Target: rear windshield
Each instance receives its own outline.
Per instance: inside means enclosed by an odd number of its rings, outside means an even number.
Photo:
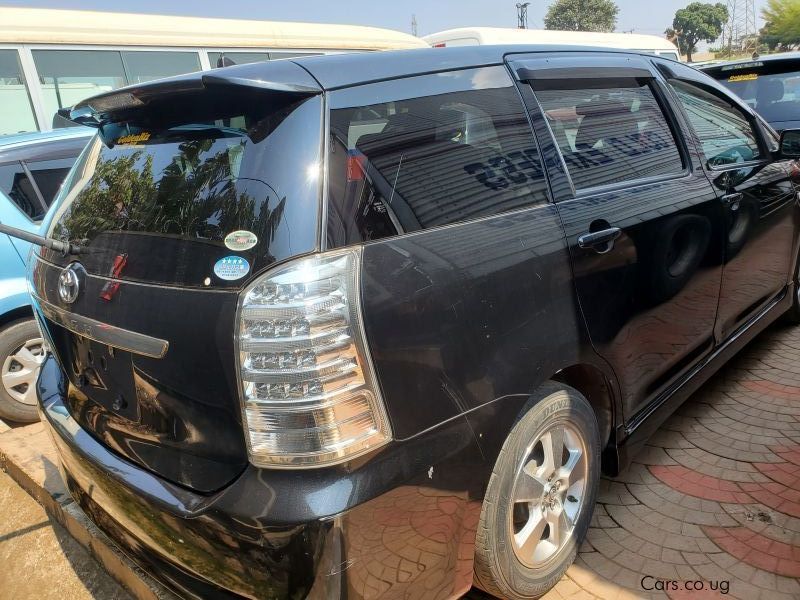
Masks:
[[[79,258],[89,272],[126,279],[200,286],[241,284],[245,276],[282,257],[311,250],[316,246],[319,185],[321,100],[315,97],[274,108],[254,96],[252,106],[266,105],[256,112],[245,112],[183,123],[121,123],[106,125],[91,148],[84,154],[60,194],[49,230],[52,237],[67,239],[86,248]],[[216,263],[230,255],[246,259],[246,270],[236,261],[237,271],[214,270]]]
[[[791,70],[784,72],[775,72],[775,67],[769,68],[765,65],[718,72],[714,74],[722,83],[757,111],[769,122],[800,120],[800,70]],[[800,69],[797,65],[793,64],[792,69]]]

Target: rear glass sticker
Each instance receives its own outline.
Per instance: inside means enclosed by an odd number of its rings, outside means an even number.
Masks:
[[[151,132],[141,132],[136,134],[131,134],[119,137],[114,144],[119,145],[130,145],[139,144],[145,142],[149,140],[151,136]]]
[[[245,251],[251,249],[257,244],[258,240],[257,236],[252,232],[245,230],[238,230],[228,234],[224,239],[224,243],[227,248],[234,251]]]
[[[237,280],[243,277],[249,272],[250,266],[247,260],[239,256],[226,256],[215,263],[214,268],[214,272],[216,276],[223,280],[230,281]]]
[[[758,74],[754,73],[745,74],[735,75],[731,76],[728,80],[728,82],[735,82],[752,81],[758,79]]]

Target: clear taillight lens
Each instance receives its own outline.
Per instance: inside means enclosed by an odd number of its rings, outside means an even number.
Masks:
[[[242,294],[239,312],[238,353],[245,429],[251,462],[258,466],[287,468],[333,464],[362,454],[391,440],[391,431],[375,380],[361,323],[358,284],[360,252],[357,248],[311,256],[293,261],[257,279]]]

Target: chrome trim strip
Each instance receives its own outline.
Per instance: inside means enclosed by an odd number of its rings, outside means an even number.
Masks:
[[[163,358],[169,347],[168,341],[127,330],[67,311],[52,304],[34,295],[34,298],[43,314],[54,322],[78,335],[91,339],[97,342],[130,352],[154,358]]]

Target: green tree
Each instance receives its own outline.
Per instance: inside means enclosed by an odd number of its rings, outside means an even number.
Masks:
[[[769,46],[773,51],[777,46],[792,47],[800,45],[800,0],[768,0],[767,6],[762,9],[762,16],[766,25],[761,29],[760,41]]]
[[[687,56],[688,63],[692,61],[692,56],[698,43],[702,40],[710,43],[717,39],[721,34],[723,26],[728,19],[728,11],[726,6],[721,3],[712,4],[708,3],[693,2],[684,8],[677,11],[674,18],[672,28],[677,37],[680,51]]]
[[[544,19],[545,28],[551,30],[584,31],[611,32],[614,30],[619,9],[612,0],[556,0],[549,8]]]

